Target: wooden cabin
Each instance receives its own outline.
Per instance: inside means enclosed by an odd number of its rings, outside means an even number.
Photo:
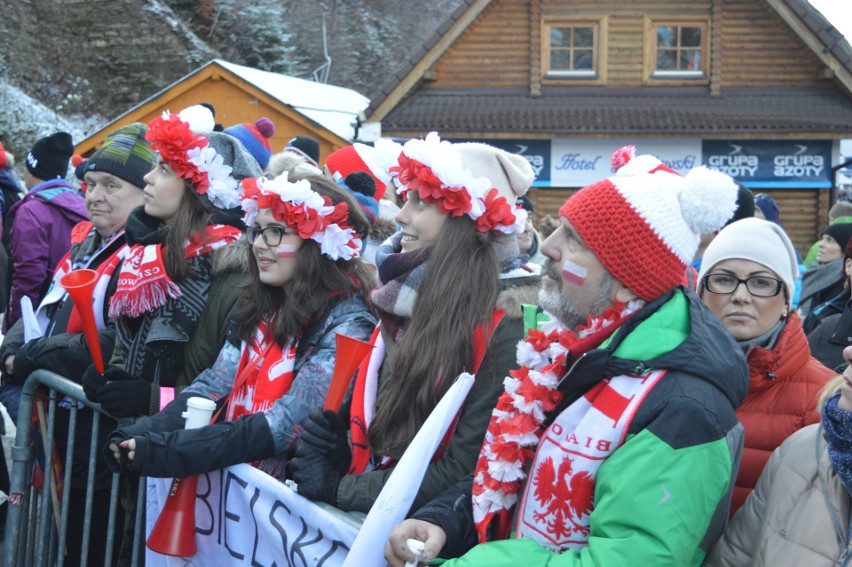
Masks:
[[[254,123],[263,116],[275,123],[276,131],[270,142],[274,153],[282,151],[287,142],[297,135],[309,135],[319,141],[321,161],[330,153],[349,144],[355,137],[359,115],[370,100],[353,90],[246,67],[219,60],[213,60],[167,87],[102,127],[77,145],[75,151],[85,157],[94,152],[109,133],[124,125],[136,122],[146,123],[167,110],[174,112],[201,102],[211,103],[216,111],[215,120],[226,128],[236,124]]]
[[[839,139],[852,137],[852,50],[847,40],[805,0],[466,0],[381,91],[366,111],[369,122],[380,122],[383,136],[398,138],[417,137],[435,129],[445,139],[485,141],[526,156],[539,174],[531,193],[537,216],[552,215],[573,191],[610,174],[611,151],[627,143],[635,143],[640,153],[652,153],[681,172],[701,163],[726,171],[757,193],[769,193],[781,205],[781,220],[799,250],[805,251],[827,224],[827,212],[833,197],[833,165],[839,161]]]

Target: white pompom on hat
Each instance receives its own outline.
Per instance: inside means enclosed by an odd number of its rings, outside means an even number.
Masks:
[[[720,262],[731,259],[742,259],[755,262],[774,272],[784,283],[787,289],[787,299],[793,298],[795,282],[798,276],[798,264],[795,250],[788,236],[780,226],[766,220],[752,217],[733,222],[720,231],[706,249],[702,259],[702,265],[699,274],[699,287],[704,279]]]
[[[620,149],[613,158],[613,165],[617,170],[616,175],[585,187],[570,198],[559,211],[568,220],[606,269],[619,281],[643,300],[651,301],[678,285],[684,278],[686,267],[692,260],[699,244],[700,234],[720,229],[735,211],[737,186],[730,177],[702,166],[694,168],[684,178],[653,156],[634,156],[632,149]]]

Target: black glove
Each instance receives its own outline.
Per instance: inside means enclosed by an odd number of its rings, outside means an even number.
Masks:
[[[293,479],[298,485],[299,494],[311,500],[323,501],[333,505],[337,505],[337,492],[341,478],[347,473],[351,459],[351,450],[349,446],[345,425],[336,413],[329,411],[321,412],[318,408],[314,408],[307,419],[301,424],[304,429],[296,446],[295,457],[290,464]]]
[[[308,455],[298,456],[290,462],[293,480],[298,484],[298,494],[310,500],[327,502],[333,506],[337,506],[337,491],[342,476],[325,455],[318,453]]]
[[[11,384],[23,384],[30,374],[38,368],[38,364],[33,358],[31,354],[36,344],[41,339],[33,339],[20,347],[14,354],[13,370],[14,374],[7,376],[7,382]]]
[[[114,417],[134,417],[147,414],[150,406],[151,385],[146,380],[138,378],[116,366],[108,366],[104,375],[100,375],[92,364],[83,375],[83,385],[87,398],[91,401],[100,403],[103,409]]]
[[[341,475],[346,475],[349,469],[352,457],[346,426],[337,413],[330,410],[321,411],[320,408],[313,408],[310,412],[309,417],[301,423],[303,429],[296,448],[296,456],[315,454],[323,454]]]
[[[148,414],[150,408],[151,386],[145,379],[135,379],[108,381],[106,385],[102,387],[99,395],[102,408],[115,418],[134,417]]]
[[[106,378],[95,367],[93,363],[86,369],[81,378],[81,382],[86,396],[91,402],[98,403],[100,402],[99,395],[100,390],[106,383]]]

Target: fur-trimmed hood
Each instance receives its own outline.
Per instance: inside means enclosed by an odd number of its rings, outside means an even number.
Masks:
[[[527,275],[522,275],[518,277],[500,278],[500,289],[497,300],[497,307],[505,312],[507,317],[518,319],[523,318],[522,305],[539,305],[538,295],[542,278],[540,265],[527,265],[520,269],[533,270]]]

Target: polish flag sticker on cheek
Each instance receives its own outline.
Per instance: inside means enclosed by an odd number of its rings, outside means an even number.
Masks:
[[[290,244],[280,244],[277,249],[276,254],[277,258],[290,258],[294,257],[298,248],[297,246]]]
[[[562,278],[566,281],[579,286],[584,284],[587,274],[587,268],[584,267],[569,260],[564,260],[562,268]]]

